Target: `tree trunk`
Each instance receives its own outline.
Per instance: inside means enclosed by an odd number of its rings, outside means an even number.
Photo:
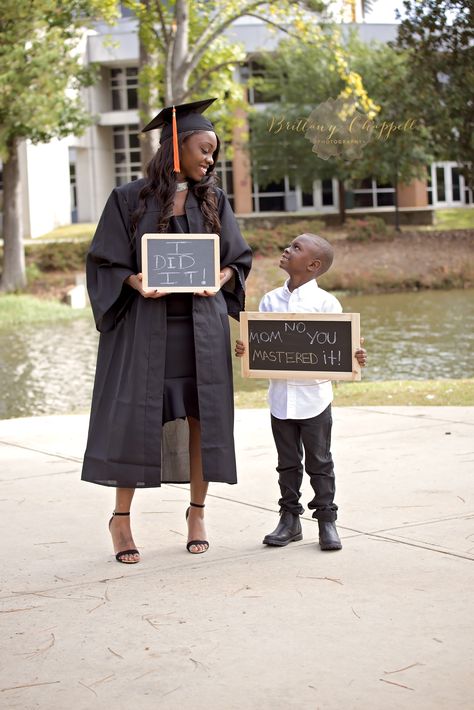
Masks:
[[[149,131],[145,133],[140,132],[139,134],[141,157],[141,167],[142,175],[146,177],[146,170],[147,166],[153,157],[159,145],[158,135],[158,131]],[[150,85],[140,86],[138,105],[139,115],[144,125],[150,121],[152,117],[151,107],[155,105],[156,93]],[[139,76],[142,69],[153,64],[153,58],[142,39],[140,32],[139,48]]]
[[[339,210],[340,224],[343,225],[346,219],[345,204],[345,196],[346,192],[345,189],[344,180],[338,179],[338,184],[339,206]]]
[[[394,194],[395,206],[395,228],[397,232],[400,232],[400,220],[399,207],[398,190],[399,186],[398,173],[398,155],[395,159],[395,171],[394,184],[395,190]]]
[[[187,65],[188,61],[189,35],[189,17],[188,0],[176,0],[175,9],[175,16],[176,28],[172,51],[170,71],[171,90],[172,96],[167,97],[171,103],[179,104],[183,102],[183,98],[188,88],[189,73]]]
[[[7,146],[9,156],[3,165],[3,233],[4,247],[2,276],[0,283],[0,291],[11,292],[25,288],[27,283],[26,279],[25,260],[21,219],[20,185],[19,172],[18,147],[19,139],[13,139]]]

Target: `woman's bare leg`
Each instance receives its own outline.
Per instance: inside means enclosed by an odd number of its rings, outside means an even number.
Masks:
[[[203,480],[201,449],[201,438],[200,421],[188,416],[189,431],[190,475],[190,488],[191,502],[202,505],[204,505],[208,488],[208,483]],[[190,507],[188,521],[188,542],[191,540],[206,540],[206,532],[204,522],[204,509],[192,507]],[[195,553],[205,551],[208,546],[200,544],[191,546],[191,552]]]
[[[113,516],[110,526],[110,531],[112,535],[115,553],[117,553],[123,550],[136,548],[131,531],[130,516]],[[116,496],[115,513],[124,513],[129,512],[134,494],[135,488],[116,488]],[[127,562],[135,562],[139,560],[139,554],[130,554],[122,556],[122,561]]]

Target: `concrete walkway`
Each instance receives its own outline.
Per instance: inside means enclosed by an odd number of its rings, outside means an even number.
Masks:
[[[333,446],[338,484],[339,528],[345,549],[335,553],[322,553],[316,543],[317,524],[304,514],[304,541],[281,548],[265,548],[260,541],[277,523],[275,454],[266,410],[238,410],[236,436],[240,478],[239,486],[212,485],[206,511],[211,548],[207,554],[192,557],[185,549],[187,486],[137,492],[133,523],[143,562],[134,566],[118,565],[112,556],[107,521],[114,504],[112,490],[79,482],[87,425],[85,416],[46,417],[0,422],[2,554],[1,610],[3,653],[1,658],[0,707],[54,710],[124,709],[205,710],[450,710],[474,708],[473,600],[474,578],[474,408],[367,407],[334,409]],[[310,487],[305,480],[303,501],[310,500]]]

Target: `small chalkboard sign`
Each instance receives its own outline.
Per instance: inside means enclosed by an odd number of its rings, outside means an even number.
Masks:
[[[270,313],[242,312],[240,316],[240,337],[245,346],[245,353],[241,360],[242,376],[251,378],[292,379],[361,380],[361,369],[353,353],[360,347],[360,318],[358,313],[331,314],[315,313]]]
[[[215,234],[178,234],[165,233],[161,234],[144,234],[142,238],[142,286],[145,291],[158,290],[168,292],[201,292],[205,290],[215,292],[219,291],[220,283],[220,277],[219,236]]]

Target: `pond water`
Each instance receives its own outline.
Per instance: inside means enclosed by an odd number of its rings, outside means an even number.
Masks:
[[[0,406],[0,419],[33,415],[66,413],[88,409],[92,390],[98,338],[91,317],[78,320],[24,325],[18,328],[0,329],[0,386],[2,394]]]
[[[474,290],[424,291],[411,293],[340,297],[345,312],[359,312],[361,316],[361,333],[365,338],[365,346],[371,361],[364,374],[364,379],[371,380],[465,378],[474,377]]]
[[[428,291],[412,293],[362,296],[339,296],[345,311],[361,313],[361,329],[370,360],[362,378],[368,380],[464,378],[474,377],[474,360],[472,353],[474,342],[474,290],[458,291]],[[3,396],[0,405],[0,419],[33,415],[69,413],[88,410],[92,390],[98,338],[92,319],[85,318],[68,322],[24,325],[20,328],[0,329],[0,388]],[[265,387],[263,379],[245,382],[245,389]],[[239,376],[236,371],[236,387],[239,387]],[[232,331],[234,338],[238,330],[234,325]]]

